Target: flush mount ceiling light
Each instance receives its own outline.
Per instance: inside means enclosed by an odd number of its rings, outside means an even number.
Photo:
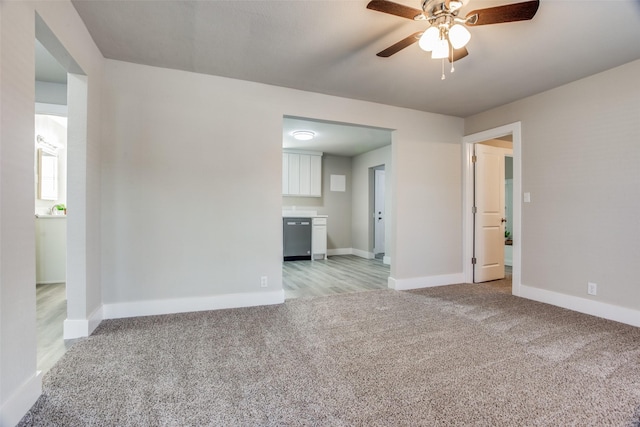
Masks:
[[[444,58],[448,59],[451,64],[451,71],[454,71],[453,63],[467,56],[468,52],[465,46],[470,41],[471,35],[466,26],[474,26],[531,20],[539,8],[539,0],[530,0],[517,3],[472,10],[464,18],[457,16],[461,10],[470,0],[421,0],[421,10],[387,0],[371,0],[367,6],[369,9],[416,21],[427,21],[429,26],[424,32],[420,31],[411,35],[378,53],[377,56],[386,58],[417,42],[423,50],[431,52],[432,59],[442,59],[442,79],[444,79]]]
[[[300,131],[295,131],[291,133],[291,134],[295,139],[305,141],[313,139],[315,136],[315,132],[306,130],[298,130]]]

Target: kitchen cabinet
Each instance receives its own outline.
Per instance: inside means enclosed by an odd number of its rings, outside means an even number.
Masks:
[[[282,194],[286,196],[294,196],[321,197],[322,167],[322,152],[316,152],[292,151],[288,150],[283,152],[282,173]]]
[[[312,259],[326,259],[327,251],[327,217],[317,217],[312,219]]]

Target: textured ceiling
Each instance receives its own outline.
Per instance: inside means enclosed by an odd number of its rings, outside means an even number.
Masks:
[[[414,45],[389,58],[377,58],[376,53],[414,32],[425,28],[425,24],[365,9],[368,0],[236,1],[73,0],[73,3],[105,58],[229,77],[339,96],[464,117],[507,103],[640,58],[640,2],[636,0],[542,0],[537,14],[532,21],[471,27],[472,38],[468,46],[470,55],[456,63],[456,73],[449,74],[447,63],[446,80],[440,80],[442,64]],[[460,15],[470,10],[514,1],[470,0]],[[397,0],[418,9],[419,0]]]

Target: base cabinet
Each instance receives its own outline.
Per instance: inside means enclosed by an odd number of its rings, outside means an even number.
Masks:
[[[327,251],[327,218],[313,218],[312,229],[312,260],[321,259],[326,259]]]

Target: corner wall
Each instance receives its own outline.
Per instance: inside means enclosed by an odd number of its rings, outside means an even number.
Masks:
[[[282,117],[288,115],[393,129],[394,170],[404,171],[392,181],[392,193],[401,193],[392,206],[390,232],[396,253],[408,259],[392,264],[392,275],[399,277],[429,277],[443,271],[461,273],[461,242],[459,228],[461,211],[460,149],[463,121],[458,118],[230,79],[106,60],[103,120],[102,204],[109,213],[103,216],[102,229],[103,239],[102,276],[106,317],[166,312],[168,306],[207,309],[197,303],[204,298],[212,306],[231,295],[234,303],[248,299],[270,303],[282,301],[281,141]],[[260,288],[260,276],[268,276],[269,288]],[[427,211],[439,222],[424,221]]]
[[[70,1],[45,2],[0,2],[0,268],[0,426],[15,425],[38,397],[41,391],[40,376],[36,369],[35,234],[33,184],[34,178],[33,155],[35,101],[35,28],[36,13],[41,17],[66,49],[90,77],[88,129],[83,140],[89,154],[82,160],[87,184],[85,195],[77,209],[86,210],[88,215],[99,212],[100,189],[94,185],[99,172],[99,127],[98,108],[100,102],[102,58]],[[94,295],[100,295],[99,264],[100,230],[92,217],[83,223],[85,236],[84,244],[87,249],[79,263],[88,263],[90,272],[82,279],[86,282],[83,307],[85,318],[87,312],[98,307],[101,300]]]
[[[640,73],[640,60],[627,64],[516,102],[465,119],[465,133],[470,134],[517,121],[522,122],[522,191],[530,193],[531,203],[522,203],[522,281],[524,296],[640,326],[640,292],[635,265],[640,257],[640,225],[637,213],[640,208],[640,199],[634,196],[640,186],[640,88],[637,84],[637,77]],[[595,296],[587,295],[587,282],[596,282],[599,293]]]

